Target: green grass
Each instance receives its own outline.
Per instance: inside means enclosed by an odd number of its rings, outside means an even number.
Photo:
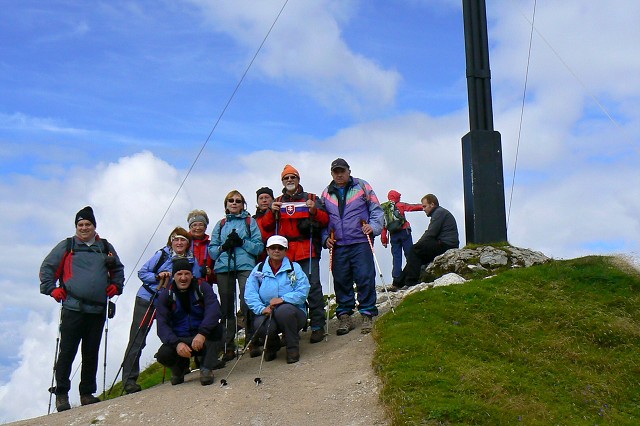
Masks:
[[[394,425],[515,424],[548,425],[640,424],[640,278],[636,272],[621,269],[608,257],[587,257],[568,261],[554,261],[544,265],[508,271],[490,279],[431,289],[408,297],[396,309],[396,314],[385,315],[376,324],[374,336],[378,344],[374,360],[374,367],[384,383],[380,398],[387,408]]]

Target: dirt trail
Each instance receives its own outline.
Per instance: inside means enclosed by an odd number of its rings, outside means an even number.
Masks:
[[[375,346],[372,336],[361,334],[359,327],[344,336],[335,336],[336,321],[332,320],[328,340],[312,345],[308,342],[311,331],[301,334],[301,361],[295,364],[286,364],[284,347],[276,360],[263,364],[260,376],[262,383],[258,387],[253,380],[258,377],[260,358],[250,358],[247,352],[228,379],[228,385],[220,388],[220,379],[226,377],[234,363],[228,363],[224,369],[215,370],[215,384],[206,387],[200,386],[198,372],[188,374],[184,384],[173,386],[167,383],[130,395],[84,407],[75,407],[68,411],[13,423],[13,425],[48,425],[53,426],[72,425],[167,424],[197,424],[206,420],[222,424],[249,425],[389,425],[388,420],[378,400],[379,381],[372,370],[371,364]]]

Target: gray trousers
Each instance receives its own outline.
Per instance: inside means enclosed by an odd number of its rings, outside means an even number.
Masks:
[[[152,317],[155,310],[152,306],[149,310],[150,301],[144,299],[136,296],[128,346],[125,352],[126,356],[123,361],[123,371],[122,380],[124,384],[132,382],[136,382],[140,372],[139,360],[143,349],[146,345],[146,338]]]
[[[313,258],[296,261],[301,267],[307,276],[310,282],[310,289],[307,297],[307,301],[309,309],[310,324],[312,330],[320,330],[324,328],[326,320],[325,311],[325,304],[324,297],[320,280],[319,265],[320,258]],[[309,264],[311,264],[311,273],[309,270]]]
[[[291,304],[285,303],[280,305],[273,311],[271,319],[263,315],[256,316],[254,323],[255,328],[260,327],[256,333],[256,337],[263,338],[268,334],[267,346],[270,346],[269,341],[273,342],[277,340],[277,335],[283,332],[287,351],[299,351],[299,343],[300,339],[299,332],[304,326],[306,322],[306,315],[302,310]]]

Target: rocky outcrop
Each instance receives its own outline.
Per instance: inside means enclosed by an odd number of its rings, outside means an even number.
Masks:
[[[475,248],[452,249],[439,256],[426,268],[421,277],[423,282],[430,282],[449,273],[454,273],[467,279],[480,278],[511,268],[527,267],[548,262],[552,260],[542,253],[528,249],[509,246],[496,247],[490,246],[483,246]]]

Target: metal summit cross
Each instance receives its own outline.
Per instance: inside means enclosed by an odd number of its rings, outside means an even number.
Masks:
[[[490,77],[488,39],[485,0],[463,0],[463,10],[470,130],[462,139],[463,174],[464,188],[466,243],[482,244],[507,241],[504,186],[501,140],[500,133],[494,130],[493,125],[492,103]]]

